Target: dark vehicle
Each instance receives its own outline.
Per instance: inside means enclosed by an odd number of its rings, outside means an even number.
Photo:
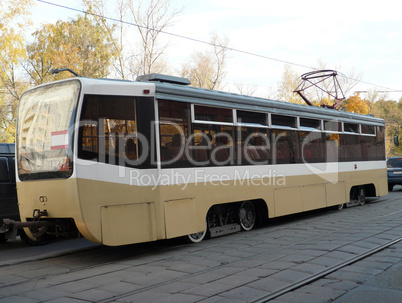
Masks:
[[[392,192],[394,185],[402,185],[402,157],[392,157],[387,160],[387,165],[388,185],[388,190]]]
[[[5,218],[15,220],[20,220],[19,211],[17,201],[16,183],[15,172],[15,145],[8,143],[0,143],[0,226]],[[5,233],[0,233],[0,242],[5,242],[7,238]]]

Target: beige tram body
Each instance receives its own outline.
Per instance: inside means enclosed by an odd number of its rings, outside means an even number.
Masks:
[[[72,219],[81,234],[92,242],[113,246],[172,238],[202,232],[206,227],[206,219],[212,207],[246,201],[256,201],[264,213],[259,215],[266,219],[316,209],[339,205],[350,202],[353,188],[364,188],[367,195],[381,196],[387,194],[387,178],[382,143],[377,131],[384,127],[384,122],[376,118],[299,105],[281,105],[284,109],[278,108],[278,102],[230,94],[213,92],[188,87],[175,83],[114,81],[98,79],[76,78],[56,83],[68,83],[74,80],[77,85],[74,92],[77,100],[70,113],[74,118],[74,123],[67,125],[69,130],[49,129],[47,145],[62,140],[66,146],[49,148],[54,151],[65,149],[70,162],[70,174],[44,177],[38,173],[39,178],[31,178],[34,174],[23,165],[39,166],[48,159],[26,151],[33,131],[23,128],[29,115],[20,104],[17,137],[17,187],[21,221],[65,219]],[[298,122],[294,129],[283,127],[277,129],[297,133],[301,131],[300,117],[306,117],[324,122],[332,117],[341,123],[356,123],[359,127],[359,134],[350,134],[363,137],[361,125],[373,125],[377,132],[367,134],[371,141],[379,145],[373,153],[373,158],[326,162],[274,163],[272,147],[269,164],[215,165],[176,167],[163,166],[161,141],[162,123],[158,109],[163,108],[158,104],[162,99],[177,102],[187,102],[190,114],[188,128],[199,121],[203,132],[208,128],[208,121],[200,122],[200,116],[194,117],[195,106],[225,108],[232,104],[233,122],[222,122],[225,127],[230,124],[233,133],[242,127],[269,131],[275,127],[271,117],[266,125],[241,124],[234,118],[243,111],[258,112],[268,116],[272,114],[288,114]],[[76,152],[82,141],[93,142],[98,149],[102,138],[93,134],[83,139],[82,123],[78,123],[83,116],[83,99],[89,95],[140,97],[145,97],[152,105],[155,120],[150,132],[155,143],[155,163],[143,168],[123,166],[82,157]],[[47,211],[44,216],[33,218],[33,210]],[[135,124],[141,119],[137,102]],[[189,138],[191,132],[183,126],[183,136]],[[26,227],[27,234],[35,240],[34,234]],[[46,147],[35,145],[37,153]],[[325,142],[327,155],[331,144]],[[335,135],[343,134],[345,129],[340,129]],[[324,138],[326,133],[322,129],[320,138]],[[200,100],[209,100],[206,104],[200,104]],[[212,126],[220,122],[209,121]],[[242,100],[247,100],[248,105],[242,104]],[[106,127],[96,125],[98,130]],[[230,147],[235,150],[236,142]],[[46,84],[39,88],[46,90]],[[31,129],[38,124],[31,123]],[[249,105],[255,101],[257,106]],[[219,102],[225,98],[228,102]],[[120,119],[124,113],[118,113]],[[263,108],[264,101],[268,106]]]

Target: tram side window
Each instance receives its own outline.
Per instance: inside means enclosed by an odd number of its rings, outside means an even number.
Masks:
[[[302,150],[303,160],[306,162],[311,163],[326,162],[325,155],[325,144],[323,143],[322,136],[321,132],[308,132],[301,131],[299,134],[300,145]]]
[[[194,117],[195,123],[193,126],[193,132],[192,136],[195,139],[190,142],[189,154],[193,159],[198,160],[194,164],[198,166],[201,165],[235,165],[235,143],[233,113],[232,109],[219,108],[213,107],[194,105]]]
[[[137,141],[137,129],[135,115],[135,101],[132,97],[114,96],[101,96],[87,95],[84,100],[80,124],[79,142],[79,149],[78,154],[80,158],[109,164],[133,166],[141,164],[134,162],[138,160],[140,147]]]
[[[188,103],[176,102],[164,100],[159,100],[159,107],[160,135],[160,140],[161,162],[163,167],[185,167],[190,165],[186,158],[185,147],[187,140],[188,140],[190,112],[190,106]]]
[[[360,142],[360,135],[342,134],[342,138],[341,145],[343,148],[343,160],[346,161],[358,161],[362,159],[361,147]]]
[[[264,113],[252,112],[237,110],[237,122],[245,124],[259,126],[257,125],[264,126],[268,126],[267,116],[268,115]]]
[[[376,137],[374,136],[366,136],[362,135],[361,138],[361,149],[362,159],[365,160],[376,160],[376,147],[375,142]]]
[[[271,151],[271,146],[270,141],[268,135],[268,129],[264,128],[250,127],[242,127],[238,129],[238,163],[247,165],[252,164],[268,164],[272,162]]]
[[[339,122],[335,120],[324,120],[324,130],[326,131],[337,132],[341,132],[342,130],[342,126],[341,122]]]
[[[300,127],[301,129],[310,130],[320,130],[321,128],[321,121],[316,119],[302,118],[300,118]]]
[[[293,128],[297,128],[297,122],[296,117],[273,114],[271,116],[271,122],[273,127],[275,126]]]
[[[233,119],[232,110],[230,109],[219,108],[215,108],[204,106],[200,106],[196,105],[195,104],[194,109],[195,120],[202,121],[222,122],[227,123],[233,123]]]
[[[297,147],[298,144],[297,139],[297,135],[296,131],[282,130],[274,129],[271,133],[272,155],[272,164],[283,164],[296,163],[297,159],[299,159],[299,153]]]
[[[359,133],[359,124],[349,123],[344,123],[344,132],[355,133]]]
[[[362,132],[361,141],[361,151],[363,160],[376,160],[376,152],[377,154],[376,147],[375,126],[373,125],[361,124],[361,134]]]
[[[192,162],[195,166],[228,165],[235,165],[234,142],[233,126],[224,125],[208,124],[196,123],[198,124],[193,124],[193,140],[189,144],[189,155],[194,162]]]
[[[376,135],[375,134],[375,126],[371,125],[367,125],[363,124],[361,126],[362,134]]]
[[[326,138],[325,148],[326,154],[326,162],[338,162],[340,158],[340,137],[341,135],[337,133],[327,133],[325,134]]]

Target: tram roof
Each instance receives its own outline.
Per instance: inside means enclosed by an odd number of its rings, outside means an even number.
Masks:
[[[128,85],[144,83],[155,85],[155,94],[157,98],[173,101],[184,102],[208,106],[231,108],[241,110],[260,111],[278,114],[304,117],[318,119],[337,119],[344,122],[359,123],[363,122],[368,124],[385,125],[384,119],[377,118],[370,114],[365,115],[314,106],[303,105],[257,97],[249,96],[226,92],[211,90],[188,86],[189,79],[164,75],[158,75],[160,80],[156,80],[148,75],[144,75],[135,81],[112,79],[98,79],[81,77],[68,79],[77,79],[84,83],[88,84],[105,83],[119,83],[124,85]]]
[[[383,119],[377,118],[372,115],[365,115],[314,106],[311,106],[249,96],[219,91],[203,89],[179,84],[160,82],[155,81],[156,91],[156,97],[162,99],[184,102],[209,106],[235,108],[233,109],[256,111],[262,111],[277,114],[296,116],[319,119],[337,119],[346,122],[365,122],[369,124],[377,124],[386,125]]]

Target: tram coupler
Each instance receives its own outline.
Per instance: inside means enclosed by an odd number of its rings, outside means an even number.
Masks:
[[[27,228],[31,228],[45,226],[51,226],[55,224],[53,222],[45,221],[29,221],[25,222],[17,221],[9,219],[3,219],[3,225],[1,230],[6,230],[3,232],[7,232],[12,229],[21,229],[27,227]]]
[[[6,233],[6,237],[9,239],[15,239],[19,229],[28,228],[29,228],[34,237],[39,237],[46,233],[48,229],[49,226],[54,226],[55,224],[54,222],[48,221],[29,221],[23,222],[17,221],[10,219],[3,219],[3,226],[0,227],[0,233]]]
[[[54,223],[49,221],[40,221],[41,216],[47,216],[47,210],[34,209],[33,214],[34,221],[29,221],[23,222],[10,219],[3,219],[3,224],[1,228],[0,226],[0,233],[6,233],[11,231],[20,229],[24,228],[37,229],[41,227],[45,227],[47,229],[48,226],[50,226],[54,225]]]

